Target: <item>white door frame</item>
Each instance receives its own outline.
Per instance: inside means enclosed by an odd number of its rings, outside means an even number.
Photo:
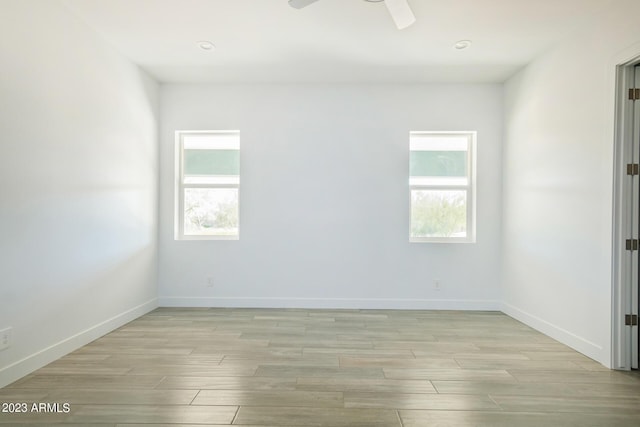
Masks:
[[[636,113],[634,118],[634,101],[628,99],[629,88],[635,87],[634,76],[634,66],[640,64],[640,56],[631,61],[617,66],[616,75],[615,147],[614,158],[614,201],[612,295],[612,368],[626,370],[638,367],[638,342],[637,327],[625,326],[625,314],[638,313],[638,252],[625,250],[625,239],[639,239],[639,176],[627,176],[627,163],[639,163],[640,151],[634,144],[634,122],[637,118],[640,101],[635,105]]]

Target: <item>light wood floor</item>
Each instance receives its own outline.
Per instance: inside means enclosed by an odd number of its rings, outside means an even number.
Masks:
[[[103,426],[197,425],[294,426],[431,426],[542,427],[640,426],[640,375],[608,370],[592,360],[502,314],[493,312],[212,309],[174,309],[162,308],[140,318],[1,390],[0,402],[21,402],[70,403],[69,414],[0,414],[0,424],[27,425],[34,423]]]

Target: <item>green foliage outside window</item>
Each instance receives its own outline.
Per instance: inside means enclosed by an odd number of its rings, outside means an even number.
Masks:
[[[417,190],[412,192],[411,235],[415,237],[466,237],[466,217],[467,211],[465,192],[459,191],[437,191]]]
[[[237,233],[238,227],[238,209],[237,190],[231,189],[187,189],[185,193],[185,234],[190,235],[194,234],[211,235],[232,235]]]

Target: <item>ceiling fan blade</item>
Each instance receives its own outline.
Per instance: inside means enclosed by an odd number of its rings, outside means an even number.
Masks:
[[[416,20],[415,16],[412,11],[408,3],[408,0],[383,0],[396,25],[398,29],[403,29],[413,24]]]
[[[289,5],[294,8],[299,9],[303,8],[319,0],[289,0]]]

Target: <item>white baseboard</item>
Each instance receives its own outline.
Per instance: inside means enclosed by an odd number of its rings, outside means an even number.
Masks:
[[[99,338],[125,324],[153,310],[158,307],[157,297],[117,315],[70,337],[37,352],[1,369],[0,370],[0,388],[1,388],[17,380],[63,356]]]
[[[502,312],[515,319],[529,326],[591,358],[601,363],[605,364],[606,361],[601,360],[603,356],[603,347],[596,344],[567,330],[560,327],[509,304],[502,302]]]
[[[362,299],[350,298],[254,298],[232,297],[215,298],[203,297],[166,297],[158,297],[158,306],[163,307],[220,307],[243,308],[298,308],[321,309],[370,309],[441,310],[500,311],[501,306],[499,301],[489,300],[423,299],[387,299],[381,298],[377,299],[369,298]]]

